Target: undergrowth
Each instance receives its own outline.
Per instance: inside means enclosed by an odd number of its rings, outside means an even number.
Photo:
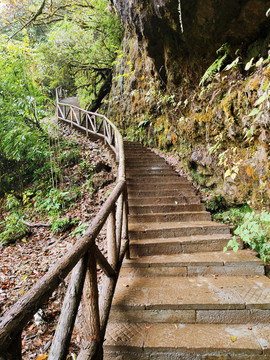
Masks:
[[[7,244],[22,240],[30,233],[30,227],[26,224],[40,221],[50,227],[52,233],[58,234],[74,228],[79,224],[78,231],[74,232],[74,236],[82,234],[86,227],[85,224],[79,225],[80,219],[74,216],[67,215],[85,192],[90,195],[96,190],[92,178],[95,172],[91,163],[91,155],[88,151],[81,155],[78,149],[78,143],[60,138],[57,153],[52,151],[54,155],[49,162],[45,162],[42,167],[38,169],[38,175],[35,180],[25,185],[23,191],[12,190],[0,198],[0,244]]]
[[[213,215],[213,219],[219,221],[233,225],[236,227],[234,234],[240,237],[244,244],[254,250],[258,253],[260,258],[265,262],[270,261],[270,213],[265,211],[257,213],[251,209],[247,204],[243,206],[238,208],[230,208],[229,210],[217,213]],[[236,236],[233,236],[224,249],[225,252],[230,248],[236,252],[240,248],[240,244]]]

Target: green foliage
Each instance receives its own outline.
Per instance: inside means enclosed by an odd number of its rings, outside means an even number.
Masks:
[[[78,163],[79,162],[81,157],[78,149],[69,149],[61,151],[60,158],[60,162],[63,167],[67,167],[72,166]]]
[[[237,57],[236,59],[231,62],[233,63],[228,64],[224,69],[224,71],[227,71],[237,68],[238,64],[240,60],[240,57]]]
[[[213,214],[213,219],[216,221],[220,221],[224,223],[228,223],[234,225],[234,226],[238,226],[243,223],[244,218],[246,214],[247,214],[253,211],[252,210],[249,205],[243,205],[243,206],[235,208],[230,208],[229,210],[220,212]]]
[[[144,115],[143,120],[142,119],[138,125],[138,128],[145,127],[146,127],[150,124],[149,117],[150,116],[145,116]]]
[[[224,209],[226,206],[224,199],[219,193],[218,195],[217,195],[213,197],[205,203],[206,207],[207,210],[212,212],[213,213],[224,210]]]
[[[77,237],[75,238],[80,238],[85,232],[89,226],[89,224],[87,223],[83,223],[81,224],[74,229],[71,233],[71,235]]]
[[[257,214],[253,211],[249,212],[244,216],[242,224],[239,225],[235,231],[235,234],[240,236],[244,243],[250,246],[253,250],[257,251],[261,259],[265,262],[270,260],[270,213],[266,212],[262,212]],[[235,236],[232,242],[227,244],[230,246],[236,251],[237,251],[239,244],[238,245]]]
[[[10,209],[15,209],[19,208],[21,204],[19,200],[12,194],[8,194],[6,197],[5,207],[7,211],[12,210]]]
[[[50,28],[45,42],[36,45],[42,65],[41,74],[43,84],[51,89],[60,85],[72,92],[76,92],[80,97],[81,104],[85,106],[95,99],[102,86],[111,75],[111,71],[116,54],[117,49],[119,48],[122,37],[122,28],[118,19],[113,13],[108,10],[108,4],[107,0],[93,0],[90,7],[84,7],[83,11],[80,9],[74,11],[71,17],[65,16],[61,22],[58,22]]]
[[[85,178],[84,188],[93,191],[91,179],[94,170],[87,161],[82,159],[77,149],[71,146],[67,148],[57,135],[57,131],[49,123],[48,117],[51,105],[51,98],[56,85],[62,85],[72,93],[81,95],[81,104],[85,105],[96,99],[100,90],[111,76],[113,64],[122,36],[122,28],[117,18],[109,8],[108,0],[93,0],[89,2],[84,0],[43,2],[29,0],[8,2],[3,0],[1,6],[0,22],[1,26],[0,41],[0,193],[5,205],[4,216],[0,225],[1,241],[6,242],[18,239],[26,234],[27,228],[21,221],[25,215],[22,209],[51,219],[53,232],[63,231],[69,227],[75,225],[77,221],[59,217],[72,206],[79,195],[81,188],[70,187]],[[76,176],[72,177],[67,172],[68,188],[64,188],[63,176],[65,169],[79,163],[76,169]]]
[[[249,117],[253,118],[252,124],[245,134],[244,139],[249,140],[251,140],[254,133],[254,127],[256,123],[261,117],[264,111],[264,107],[267,103],[270,96],[270,91],[269,80],[267,79],[262,87],[261,92],[262,90],[262,95],[256,100],[254,104],[254,108],[252,110],[248,115]]]
[[[223,44],[217,51],[217,54],[222,53],[210,66],[205,72],[200,81],[199,86],[202,86],[213,79],[217,72],[219,72],[223,64],[229,53],[229,49],[227,44]],[[237,64],[233,64],[233,66],[235,65]]]
[[[2,36],[0,39],[0,110],[1,114],[0,121],[0,193],[6,192],[13,188],[18,188],[22,193],[23,182],[33,175],[34,170],[40,167],[44,162],[47,157],[47,139],[41,127],[40,120],[46,115],[44,108],[46,102],[46,98],[40,90],[36,82],[37,78],[35,71],[35,55],[29,46],[27,38],[22,42],[12,42],[6,43],[6,38]]]
[[[223,252],[225,252],[229,249],[227,248],[232,248],[232,249],[236,254],[238,250],[240,246],[240,245],[237,240],[235,236],[228,242],[227,246],[224,247]]]
[[[32,180],[25,177],[36,175],[35,171],[44,165],[43,173],[48,171],[48,139],[44,125],[41,126],[41,120],[46,114],[45,110],[49,101],[45,94],[52,94],[56,85],[62,85],[72,91],[80,94],[84,106],[96,98],[99,91],[110,77],[114,59],[122,37],[122,28],[117,18],[109,9],[107,0],[94,0],[89,3],[83,0],[76,1],[44,2],[44,6],[40,8],[40,3],[30,0],[25,0],[19,7],[19,2],[15,0],[12,4],[7,1],[3,1],[3,11],[0,15],[1,30],[0,37],[0,110],[1,114],[0,125],[0,193],[4,193],[13,188],[23,191],[23,183]],[[7,37],[16,34],[13,39]],[[39,16],[34,17],[40,11]]]
[[[4,220],[5,221],[0,222],[0,243],[4,244],[8,243],[12,243],[26,235],[27,235],[28,231],[28,229],[26,225],[22,223],[22,222],[24,215],[22,211],[23,210],[14,209],[9,215],[8,214]]]
[[[49,192],[45,194],[40,191],[36,198],[36,202],[37,210],[42,213],[47,213],[51,215],[51,216],[60,214],[66,209],[67,209],[71,202],[77,197],[76,193],[68,190],[64,191],[60,189],[52,188],[51,188]]]
[[[93,168],[89,162],[85,159],[84,160],[83,158],[79,164],[79,173],[83,175],[87,178],[91,178],[91,177],[93,174]]]
[[[77,219],[72,219],[68,217],[64,217],[66,218],[60,218],[52,219],[52,223],[51,230],[53,233],[58,234],[62,232],[64,232],[73,227],[73,226],[78,224],[79,220]]]

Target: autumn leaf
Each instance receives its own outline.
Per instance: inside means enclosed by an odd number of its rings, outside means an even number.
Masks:
[[[234,336],[231,336],[231,341],[234,342],[238,339]]]
[[[48,358],[48,355],[44,354],[40,356],[35,360],[44,360]]]

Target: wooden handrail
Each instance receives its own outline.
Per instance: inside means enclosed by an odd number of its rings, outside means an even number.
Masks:
[[[128,251],[127,214],[127,199],[125,175],[125,162],[123,141],[121,135],[113,123],[103,115],[89,112],[78,107],[60,102],[63,92],[57,88],[56,99],[57,119],[65,122],[78,129],[85,131],[86,136],[92,135],[104,140],[114,153],[118,164],[118,182],[85,233],[67,253],[26,293],[11,308],[0,320],[0,358],[6,360],[21,360],[21,332],[28,322],[38,310],[48,299],[63,280],[72,271],[71,279],[66,294],[54,339],[50,351],[48,360],[64,360],[66,357],[79,305],[82,297],[86,314],[89,305],[91,316],[89,322],[89,346],[79,354],[79,359],[102,359],[102,353],[101,348],[117,276],[124,254]],[[95,239],[103,227],[108,218],[107,238],[108,246],[108,259],[102,254],[95,243]],[[102,295],[98,298],[96,280],[97,276],[96,263],[102,268],[106,276]]]
[[[61,97],[59,96],[57,90],[57,100],[56,109],[57,119],[65,122],[78,129],[85,131],[86,136],[91,135],[96,138],[103,139],[115,154],[118,165],[118,180],[125,180],[125,161],[124,152],[123,139],[120,133],[117,128],[106,116],[96,113],[87,111],[82,109],[77,106],[65,103],[61,101]]]

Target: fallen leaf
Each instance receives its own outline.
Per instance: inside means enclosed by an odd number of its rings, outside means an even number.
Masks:
[[[238,339],[234,336],[231,336],[231,341],[234,342]]]
[[[44,360],[48,358],[48,355],[44,354],[40,356],[35,360]]]

